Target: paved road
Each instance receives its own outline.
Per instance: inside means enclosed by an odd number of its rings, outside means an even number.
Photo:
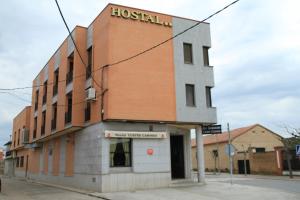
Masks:
[[[244,185],[252,186],[256,187],[265,188],[269,188],[286,192],[294,193],[298,193],[300,196],[300,178],[290,179],[287,177],[282,177],[262,176],[254,176],[250,175],[246,176],[235,175],[234,177],[233,175],[233,184]],[[207,177],[207,181],[210,182],[217,182],[230,183],[230,179],[228,175],[208,175]]]
[[[297,188],[298,188],[300,181],[294,181],[262,179],[235,177],[233,185],[230,186],[228,177],[213,177],[211,176],[207,178],[207,185],[194,185],[166,188],[155,189],[149,190],[128,192],[104,193],[98,194],[101,196],[113,200],[192,200],[251,200],[255,199],[264,200],[299,200],[300,194]],[[82,194],[52,187],[13,179],[3,179],[3,192],[0,196],[0,200],[79,200],[96,200],[97,198]],[[256,186],[249,185],[251,184],[256,184]],[[294,189],[285,189],[291,187]],[[281,187],[284,189],[279,189]]]

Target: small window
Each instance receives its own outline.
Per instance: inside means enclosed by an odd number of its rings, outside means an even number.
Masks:
[[[207,107],[212,107],[211,92],[211,87],[206,87],[206,101]]]
[[[45,130],[46,118],[46,111],[43,111],[42,114],[42,120],[41,131],[41,135],[44,135],[45,134]]]
[[[218,157],[218,150],[216,149],[212,151],[213,157],[216,158]]]
[[[34,120],[34,124],[33,135],[33,139],[37,138],[36,137],[37,127],[37,117],[35,117]]]
[[[17,145],[20,145],[20,129],[18,129],[18,134]]]
[[[209,66],[209,52],[208,54],[209,47],[203,47],[203,56],[204,66]]]
[[[19,157],[17,157],[16,160],[16,167],[19,167],[19,163],[20,165],[19,161]]]
[[[186,84],[186,106],[195,106],[195,96],[194,85],[190,84]]]
[[[20,159],[20,167],[23,167],[24,165],[24,156],[21,156]]]
[[[131,139],[120,138],[116,138],[114,139],[110,139],[110,167],[130,167],[131,165]]]
[[[256,153],[264,153],[265,152],[265,148],[255,148]]]
[[[91,47],[87,50],[88,56],[88,62],[86,70],[86,79],[90,78],[91,77],[92,69],[92,56],[93,52],[92,51],[92,47]]]
[[[186,43],[183,44],[184,54],[184,63],[189,64],[193,64],[193,57],[192,48],[192,44]]]

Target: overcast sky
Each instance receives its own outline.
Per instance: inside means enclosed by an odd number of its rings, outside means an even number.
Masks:
[[[300,15],[298,10],[300,6],[300,1],[292,0],[241,0],[240,2],[208,21],[211,25],[212,48],[210,50],[210,64],[214,66],[215,78],[215,87],[213,91],[213,105],[217,107],[218,121],[225,128],[228,121],[233,128],[259,123],[280,134],[285,133],[281,127],[284,123],[296,127],[300,127]],[[31,86],[33,79],[45,64],[61,43],[67,36],[67,32],[57,10],[54,0],[11,0],[2,2],[0,9],[0,66],[1,70],[0,77],[0,88]],[[88,26],[104,7],[110,2],[200,20],[231,2],[230,0],[125,0],[108,1],[90,0],[59,0],[62,10],[71,29],[76,25]],[[8,140],[12,129],[12,119],[28,104],[25,100],[30,101],[31,89],[16,91],[12,94],[0,93],[0,147]]]

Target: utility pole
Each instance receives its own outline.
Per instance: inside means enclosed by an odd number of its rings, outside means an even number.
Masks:
[[[232,186],[232,180],[233,168],[232,164],[233,164],[232,156],[231,141],[231,136],[230,132],[229,123],[227,123],[228,139],[229,146],[228,144],[229,152],[228,150],[229,154],[229,158],[230,172],[230,180]]]

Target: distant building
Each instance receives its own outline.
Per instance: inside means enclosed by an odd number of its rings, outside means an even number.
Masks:
[[[279,152],[283,144],[279,135],[259,124],[249,126],[231,130],[231,142],[235,149],[235,154],[233,157],[233,169],[235,173],[244,174],[245,167],[244,164],[246,164],[246,169],[248,173],[278,174],[281,174],[282,165],[281,156],[281,152]],[[229,136],[227,132],[223,132],[222,134],[210,135],[204,136],[205,167],[207,171],[215,171],[216,169],[220,169],[220,171],[229,171],[229,158],[225,151]],[[192,151],[193,169],[197,168],[196,161],[195,141],[192,139]]]
[[[5,154],[4,150],[1,148],[0,149],[0,161],[4,160]]]
[[[216,108],[211,105],[211,90],[214,86],[213,67],[209,65],[208,51],[211,45],[210,24],[204,23],[146,53],[123,62],[119,61],[132,56],[169,38],[196,24],[197,21],[150,11],[112,4],[108,4],[88,27],[76,26],[72,32],[76,48],[70,36],[65,39],[33,81],[32,104],[15,117],[13,128],[12,147],[16,176],[103,192],[154,188],[167,186],[175,179],[192,179],[190,130],[195,128],[201,145],[202,143],[201,126],[216,123]],[[203,159],[203,146],[198,144],[199,157]],[[204,167],[200,168],[200,180],[204,180]],[[86,66],[81,62],[82,58]],[[80,54],[76,51],[77,46]]]

